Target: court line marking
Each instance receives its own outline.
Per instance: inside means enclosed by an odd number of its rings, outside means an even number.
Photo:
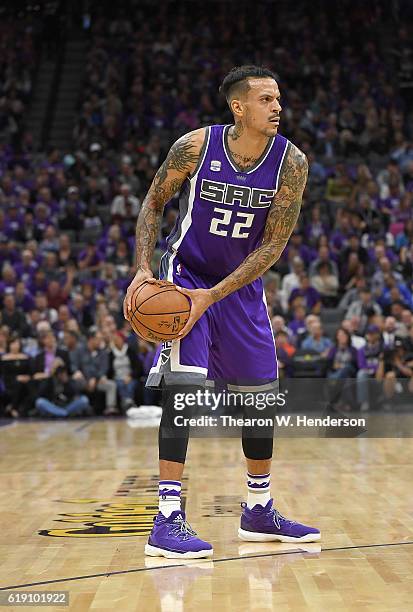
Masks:
[[[88,421],[74,429],[75,434],[76,433],[81,431],[92,425],[93,424],[89,421]]]
[[[280,552],[268,553],[221,558],[215,559],[211,558],[205,559],[193,559],[193,564],[206,563],[217,563],[255,558],[268,557],[297,554],[320,554],[324,552],[340,551],[355,550],[368,548],[391,547],[409,545],[413,545],[413,541],[400,542],[375,544],[358,545],[343,547],[334,547],[321,549],[320,553],[313,553],[303,550],[284,551]],[[166,565],[150,568],[144,567],[126,570],[122,570],[64,578],[13,585],[5,587],[0,587],[0,591],[12,590],[13,589],[59,583],[101,577],[106,577],[131,573],[136,573],[140,572],[182,567],[190,567],[192,563],[182,564],[184,563],[178,563],[171,565]]]

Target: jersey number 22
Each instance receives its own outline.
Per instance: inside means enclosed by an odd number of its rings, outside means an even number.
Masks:
[[[212,218],[209,230],[211,234],[227,237],[229,232],[228,226],[230,225],[232,216],[234,211],[217,207],[215,207],[214,212],[223,216],[220,218]],[[234,238],[248,238],[249,234],[248,228],[251,228],[255,214],[249,213],[235,212],[236,218],[242,220],[236,222],[233,227],[232,232],[230,236]]]

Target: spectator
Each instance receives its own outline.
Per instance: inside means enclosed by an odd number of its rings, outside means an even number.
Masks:
[[[45,293],[41,291],[37,291],[35,295],[35,308],[39,313],[40,319],[47,321],[52,325],[56,323],[58,316],[57,312],[55,308],[49,308],[48,303],[48,297]]]
[[[305,321],[306,311],[305,307],[301,305],[297,305],[293,310],[294,315],[292,320],[288,323],[288,328],[292,336],[295,340],[296,344],[299,344],[299,340],[306,332],[306,325]]]
[[[351,344],[351,336],[349,332],[343,328],[339,328],[335,335],[335,344],[330,349],[327,356],[329,362],[328,377],[333,379],[342,378],[351,378],[356,373],[357,365],[357,352]]]
[[[59,245],[57,253],[58,260],[58,264],[60,268],[73,269],[76,263],[75,257],[73,252],[70,238],[68,234],[62,233],[59,237]]]
[[[39,397],[35,400],[35,407],[38,412],[43,415],[50,416],[65,417],[75,415],[85,414],[90,414],[90,405],[87,395],[79,395],[75,381],[71,379],[67,368],[62,361],[56,360],[49,377],[41,383],[38,393]]]
[[[330,395],[329,400],[334,403],[339,399],[339,408],[346,410],[350,409],[353,401],[352,394],[352,386],[349,380],[355,376],[357,369],[357,351],[352,345],[350,333],[343,328],[339,328],[335,335],[335,344],[330,349],[327,355],[328,362],[327,377],[336,383],[329,390]]]
[[[85,303],[85,299],[81,293],[75,293],[72,297],[72,299],[69,305],[72,317],[76,320],[82,332],[82,333],[86,333],[87,329],[94,324],[94,320],[93,315],[89,308]]]
[[[384,403],[383,407],[387,410],[391,409],[390,401],[396,394],[403,391],[403,382],[406,382],[406,390],[413,394],[413,361],[412,356],[407,353],[406,346],[400,338],[397,338],[391,348],[386,348],[380,357],[379,364],[376,375],[377,380],[382,381],[383,387]]]
[[[86,391],[89,396],[96,399],[96,391],[102,391],[105,395],[105,406],[103,412],[104,415],[112,415],[117,413],[116,400],[116,394],[117,390],[115,381],[108,378],[109,364],[109,357],[107,349],[102,347],[104,344],[102,335],[93,328],[89,334],[87,342],[87,348],[82,355],[79,369],[75,374],[77,380],[82,380],[81,375],[82,375]]]
[[[84,223],[84,219],[83,215],[79,215],[76,210],[76,205],[72,202],[68,202],[64,208],[62,213],[59,219],[59,228],[62,230],[69,230],[73,232],[78,232],[83,229]]]
[[[54,333],[49,329],[40,339],[40,344],[42,349],[36,357],[32,360],[31,367],[32,377],[33,381],[39,381],[47,379],[55,368],[57,358],[58,359],[63,362],[66,368],[70,371],[70,361],[67,351],[57,348],[57,342]]]
[[[82,356],[84,352],[86,347],[84,342],[81,336],[75,331],[68,329],[64,331],[63,336],[62,349],[68,352],[70,363],[70,371],[74,373],[79,372]]]
[[[293,336],[291,330],[287,327],[285,319],[281,316],[280,315],[276,315],[272,317],[271,322],[274,335],[282,331],[286,333],[288,338],[291,339]]]
[[[327,264],[329,274],[333,275],[338,279],[339,274],[337,265],[334,260],[333,260],[328,246],[320,246],[318,250],[318,256],[311,264],[309,268],[309,275],[311,279],[314,276],[319,273],[319,269],[322,264]]]
[[[316,274],[312,277],[311,282],[312,286],[317,290],[321,297],[322,305],[328,307],[333,307],[337,305],[338,298],[339,280],[331,271],[331,266],[326,262],[319,264]]]
[[[339,310],[343,311],[347,311],[352,303],[358,300],[360,297],[361,290],[367,288],[367,283],[366,279],[363,275],[362,277],[356,279],[354,285],[348,288],[342,296],[338,305]]]
[[[391,263],[387,257],[381,257],[379,261],[379,269],[374,274],[372,278],[372,284],[371,282],[372,289],[375,295],[378,295],[382,293],[384,288],[385,282],[385,278],[389,275],[393,276],[397,282],[402,282],[402,277],[399,273],[392,271]]]
[[[2,324],[7,326],[11,330],[21,336],[27,335],[28,329],[25,317],[23,311],[17,308],[14,293],[6,293],[3,300],[3,308],[1,311],[1,320]]]
[[[108,261],[114,265],[119,276],[124,277],[128,275],[129,269],[131,265],[131,257],[127,242],[124,240],[120,240],[117,246],[114,254],[110,257]]]
[[[24,249],[22,253],[22,257],[21,262],[15,265],[15,271],[18,278],[23,282],[27,284],[32,278],[38,268],[38,265],[34,259],[32,251],[28,249]]]
[[[91,275],[99,271],[102,265],[102,254],[98,251],[97,246],[93,241],[89,241],[85,249],[84,249],[79,253],[78,262],[79,269],[82,270],[87,271],[87,274]]]
[[[125,338],[122,332],[117,331],[113,337],[110,347],[109,360],[109,368],[108,375],[110,379],[114,379],[120,397],[121,409],[125,413],[127,409],[134,406],[136,390],[142,376],[142,367],[137,352],[129,345],[125,342]]]
[[[6,403],[5,414],[15,418],[26,413],[27,408],[28,386],[30,379],[30,366],[28,356],[23,352],[21,339],[16,334],[9,337],[7,350],[1,357],[0,365],[1,377],[5,386],[6,394]]]
[[[297,256],[292,259],[291,265],[291,271],[283,277],[281,287],[282,301],[283,309],[286,313],[287,310],[290,296],[293,289],[298,288],[300,284],[300,276],[304,271],[304,263],[300,257]]]
[[[0,357],[3,355],[8,352],[8,344],[10,335],[10,331],[8,327],[7,326],[4,326],[0,327]]]
[[[294,308],[296,305],[301,304],[306,308],[307,313],[319,314],[321,307],[321,296],[315,288],[310,286],[310,282],[307,274],[301,272],[300,279],[300,283],[299,287],[292,290],[289,300],[290,307]]]
[[[29,311],[34,308],[34,300],[30,292],[26,288],[24,281],[18,281],[16,284],[14,296],[15,296],[15,300],[16,308],[21,311],[25,313]]]
[[[303,340],[301,347],[305,350],[313,351],[318,353],[325,358],[329,353],[329,351],[332,346],[332,341],[327,337],[323,335],[323,329],[321,323],[318,321],[314,321],[310,328],[310,336]]]
[[[361,412],[367,411],[370,407],[369,378],[376,378],[378,369],[379,361],[383,355],[383,343],[380,330],[376,325],[368,325],[366,332],[366,345],[358,350],[358,359],[357,386],[357,399],[359,403]]]
[[[112,218],[120,220],[131,217],[136,218],[138,216],[140,208],[140,203],[138,198],[131,194],[130,185],[125,183],[123,183],[120,188],[120,194],[113,199],[111,206],[111,212]]]
[[[360,326],[360,317],[354,316],[350,319],[346,319],[341,322],[341,327],[349,333],[351,337],[351,344],[357,351],[361,348],[365,346],[367,340],[362,336],[358,334],[358,330]]]
[[[294,346],[290,342],[287,331],[281,330],[275,335],[275,340],[277,355],[277,361],[279,370],[279,374],[280,378],[289,377],[293,375],[292,358],[296,350]]]
[[[371,290],[365,286],[359,293],[360,297],[351,303],[345,315],[345,319],[351,319],[356,316],[359,320],[359,326],[358,331],[363,334],[371,318],[376,314],[381,314],[381,308],[373,299]]]

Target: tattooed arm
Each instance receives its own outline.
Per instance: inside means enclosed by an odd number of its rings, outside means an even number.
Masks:
[[[290,143],[281,172],[280,181],[280,188],[274,197],[267,218],[262,244],[256,249],[230,274],[210,290],[205,289],[189,291],[180,289],[191,298],[192,304],[191,313],[188,321],[181,333],[182,338],[188,333],[196,321],[211,304],[224,298],[228,295],[253,281],[264,274],[280,257],[297,222],[301,207],[302,197],[307,180],[308,164],[306,156],[295,146]]]
[[[128,288],[124,303],[124,315],[127,319],[127,312],[131,306],[130,300],[136,287],[145,280],[152,278],[151,261],[160,227],[164,206],[181,187],[185,180],[195,170],[205,137],[205,128],[201,128],[185,135],[178,139],[171,148],[165,160],[157,172],[143,202],[137,222],[136,231],[136,261],[137,269],[136,274]]]
[[[308,171],[308,163],[306,157],[296,146],[289,143],[287,153],[280,176],[280,188],[274,198],[268,213],[262,244],[255,250],[239,265],[237,269],[215,286],[211,291],[214,302],[220,300],[241,287],[248,284],[265,273],[280,257],[285,248],[298,219],[304,190],[306,184]]]
[[[138,269],[150,270],[150,264],[159,230],[163,212],[164,206],[181,187],[186,178],[192,173],[196,166],[205,136],[205,129],[200,129],[183,136],[172,146],[165,161],[158,170],[143,202],[137,223],[136,232],[136,252]]]

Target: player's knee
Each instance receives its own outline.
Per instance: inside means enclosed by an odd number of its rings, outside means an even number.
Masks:
[[[273,452],[273,437],[259,438],[253,438],[242,436],[242,445],[244,454],[247,459],[260,460],[266,460],[271,459]]]

